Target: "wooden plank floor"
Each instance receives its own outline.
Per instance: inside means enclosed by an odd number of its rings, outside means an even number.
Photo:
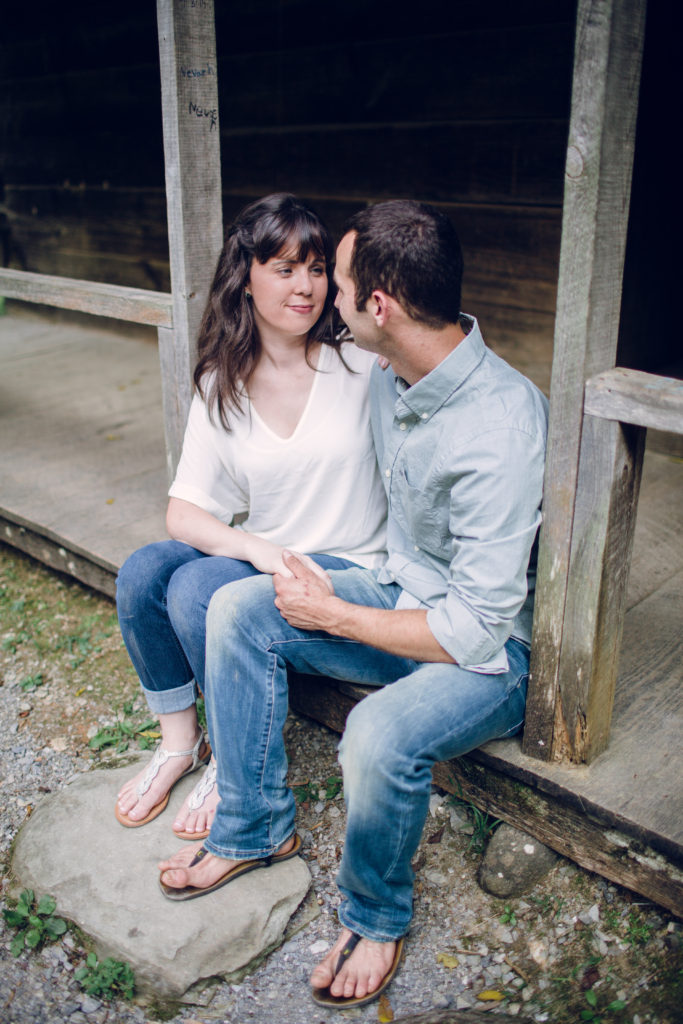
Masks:
[[[157,349],[152,338],[122,336],[102,328],[56,322],[22,309],[0,318],[0,522],[2,539],[112,595],[115,570],[128,553],[144,543],[165,537],[164,516],[167,489]],[[683,802],[681,742],[683,719],[683,459],[647,451],[645,461],[613,725],[609,748],[590,768],[547,765],[522,756],[518,740],[492,743],[473,755],[473,763],[486,768],[494,779],[484,796],[462,776],[466,791],[500,816],[519,821],[563,853],[683,912]],[[341,728],[352,698],[343,709],[338,694],[319,699],[299,691],[292,703],[334,728]],[[551,803],[538,816],[525,816],[516,791],[503,795],[507,779],[531,786]],[[517,354],[520,367],[546,385],[549,351],[522,345]],[[655,882],[642,883],[640,874],[617,862],[620,848],[630,864],[634,857],[664,857],[669,865],[655,871]],[[578,841],[576,830],[581,822],[598,824],[607,852],[596,854],[590,837]],[[506,358],[515,361],[515,346],[503,340]],[[676,874],[675,894],[667,897],[672,871]],[[556,827],[547,825],[559,805]]]
[[[126,556],[142,544],[166,537],[164,518],[168,482],[165,464],[159,363],[154,334],[128,337],[101,328],[96,317],[88,327],[60,322],[20,310],[0,318],[0,508],[3,539],[103,590],[113,594],[113,575]]]

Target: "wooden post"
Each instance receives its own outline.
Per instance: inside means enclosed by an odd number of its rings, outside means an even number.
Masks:
[[[213,0],[157,0],[170,265],[173,300],[173,330],[159,329],[159,338],[164,416],[169,474],[173,475],[181,451],[183,434],[192,394],[192,373],[195,361],[197,333],[223,240],[216,48]]]
[[[525,754],[546,760],[564,757],[581,761],[599,752],[591,733],[605,737],[604,722],[597,728],[583,700],[588,692],[588,707],[612,710],[610,700],[597,697],[595,687],[611,688],[613,681],[593,673],[588,681],[581,675],[585,667],[585,639],[576,633],[585,629],[595,638],[610,590],[606,575],[612,562],[604,557],[609,536],[603,530],[591,532],[591,522],[582,521],[581,534],[574,536],[576,488],[588,486],[599,465],[618,465],[621,436],[606,420],[595,424],[582,448],[584,417],[584,381],[615,364],[645,16],[645,0],[579,0],[577,24],[571,117],[566,166],[563,223],[551,388],[551,412],[529,693],[523,747]],[[600,576],[589,625],[585,618],[567,619],[566,610],[568,588],[585,584],[578,572]],[[628,456],[633,478],[624,490],[637,495],[638,465]],[[611,503],[602,496],[596,501],[606,516]],[[574,681],[572,696],[560,692],[572,677]]]

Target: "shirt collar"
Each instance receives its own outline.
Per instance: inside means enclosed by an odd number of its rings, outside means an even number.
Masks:
[[[430,418],[468,378],[484,357],[485,345],[476,318],[463,314],[463,318],[472,324],[470,331],[449,355],[428,374],[410,387],[402,378],[396,378],[396,389],[399,397],[395,407],[396,417],[400,420],[414,415],[424,421]]]

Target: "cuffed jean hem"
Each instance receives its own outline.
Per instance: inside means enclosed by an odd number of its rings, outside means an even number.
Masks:
[[[211,841],[210,837],[205,840],[203,844],[207,851],[221,858],[238,861],[246,861],[270,857],[277,853],[282,846],[294,835],[294,830],[290,829],[285,837],[267,848],[263,848],[248,850],[241,849],[231,846],[222,846]]]
[[[348,913],[348,904],[342,903],[338,909],[337,916],[342,927],[346,928],[364,938],[378,942],[396,942],[407,933],[407,928],[395,934],[389,931],[383,931],[382,928],[369,928],[366,923],[359,923],[354,920],[352,914]]]
[[[150,711],[155,714],[169,714],[185,710],[196,703],[197,695],[196,683],[192,680],[185,684],[172,689],[162,690],[152,690],[142,687]]]

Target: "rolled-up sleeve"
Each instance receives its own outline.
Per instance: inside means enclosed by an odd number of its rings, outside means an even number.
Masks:
[[[509,427],[479,434],[464,451],[460,447],[450,487],[449,523],[451,555],[446,594],[428,612],[428,625],[440,645],[462,666],[476,671],[501,672],[508,668],[504,645],[511,635],[515,620],[527,598],[527,571],[532,547],[539,527],[544,461],[544,436]]]

